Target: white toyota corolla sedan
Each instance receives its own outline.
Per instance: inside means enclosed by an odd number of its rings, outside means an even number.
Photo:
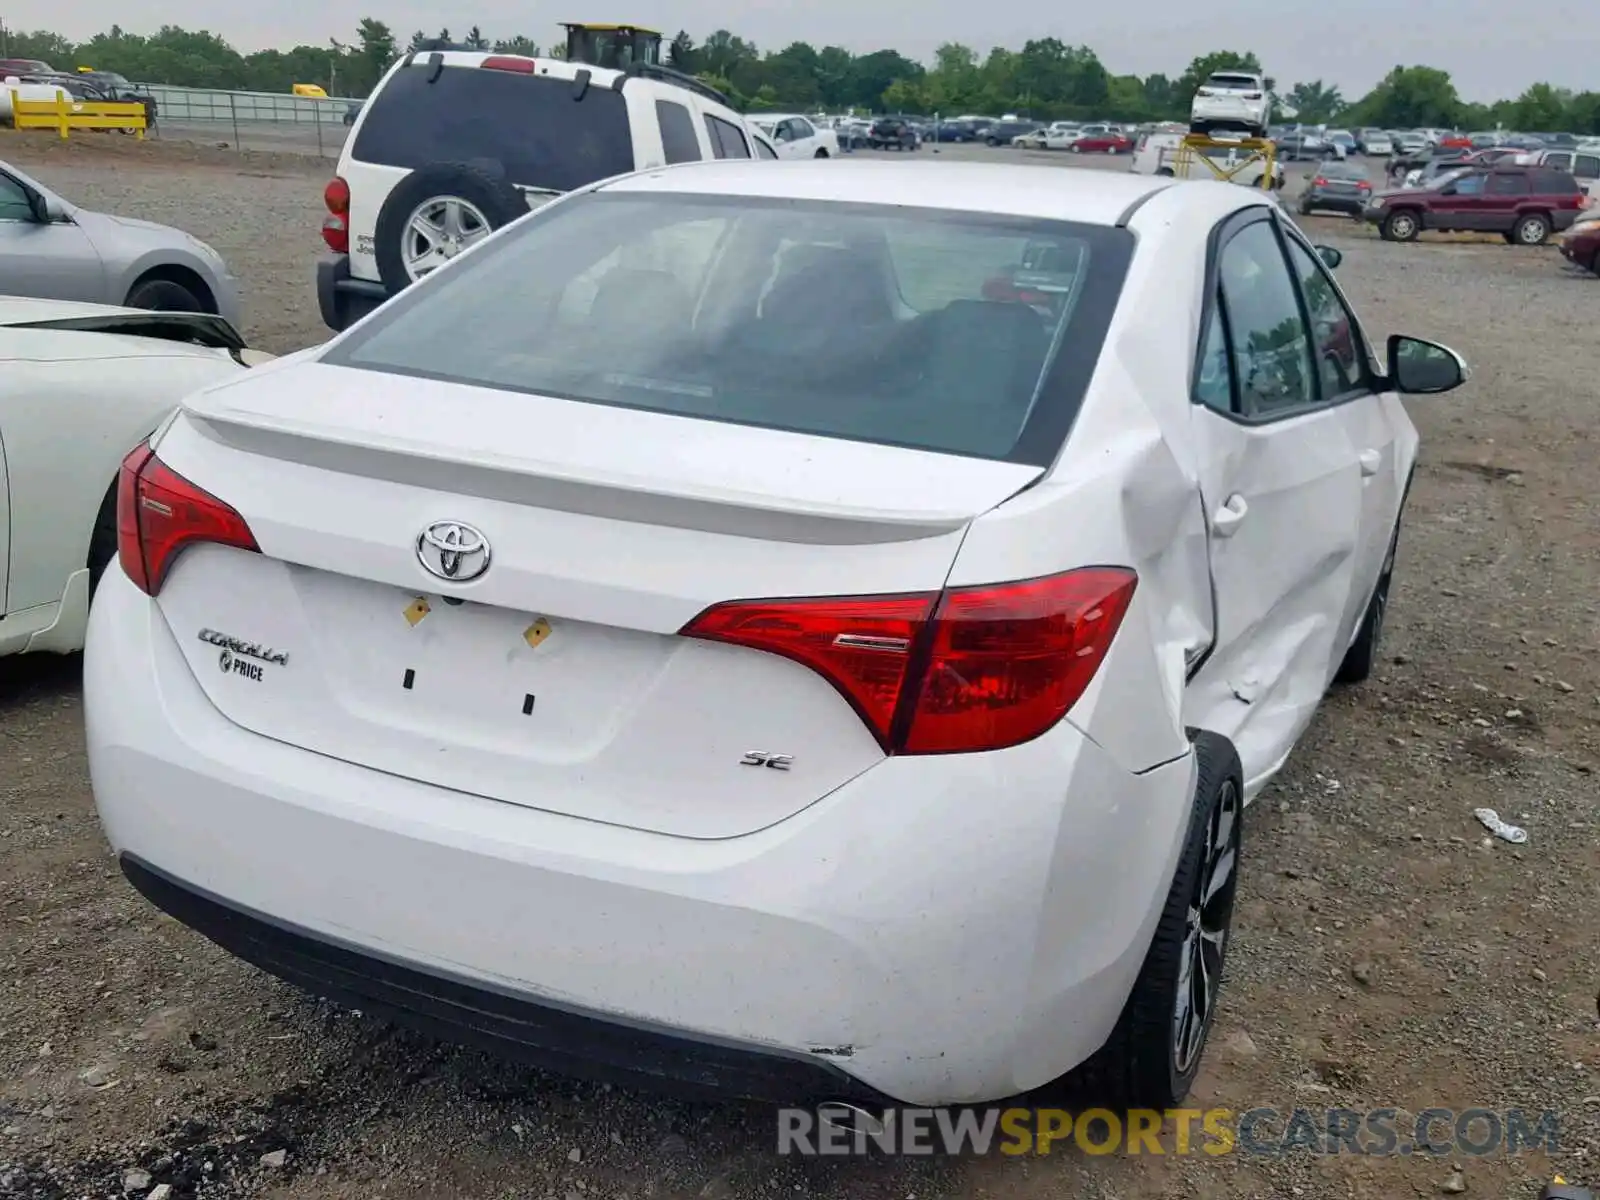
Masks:
[[[202,390],[122,467],[119,559],[94,601],[85,670],[89,757],[101,817],[126,874],[151,901],[249,961],[343,1003],[559,1068],[772,1098],[946,1104],[1010,1097],[1084,1066],[1109,1100],[1167,1106],[1189,1090],[1215,1008],[1233,906],[1244,805],[1282,765],[1334,679],[1362,679],[1373,664],[1417,437],[1399,394],[1449,391],[1467,372],[1451,350],[1396,336],[1378,360],[1324,261],[1266,195],[1232,185],[995,164],[717,162],[638,173],[573,194],[502,230],[323,347]]]

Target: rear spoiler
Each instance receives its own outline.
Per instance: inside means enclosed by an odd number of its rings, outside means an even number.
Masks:
[[[230,322],[219,315],[194,313],[139,311],[15,323],[7,327],[14,328],[107,333],[140,336],[227,350],[241,366],[248,366],[242,355],[249,348],[242,336]]]

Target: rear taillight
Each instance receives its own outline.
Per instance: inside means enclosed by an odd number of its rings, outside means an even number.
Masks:
[[[334,253],[347,254],[349,250],[349,237],[347,224],[342,217],[330,215],[324,219],[321,232],[325,243]]]
[[[1090,568],[1028,581],[923,594],[732,602],[709,608],[681,631],[684,635],[761,650],[787,657],[821,674],[850,702],[888,754],[931,754],[995,750],[1029,741],[1058,724],[1093,680],[1131,601],[1138,577],[1122,568]]]
[[[344,215],[348,213],[351,195],[347,182],[336,176],[326,186],[324,192],[325,205],[330,213],[337,215]]]
[[[1324,177],[1319,176],[1312,180],[1312,185],[1318,187],[1327,186],[1329,181]]]
[[[496,55],[485,58],[480,64],[481,68],[532,74],[536,69],[537,63],[534,59],[520,56],[506,55]]]
[[[323,220],[322,233],[325,244],[336,253],[348,253],[349,248],[347,219],[350,202],[350,190],[346,181],[336,176],[324,189],[324,201],[330,215]]]
[[[214,543],[259,553],[259,548],[246,522],[236,510],[166,467],[146,443],[129,453],[123,461],[118,480],[117,509],[119,563],[131,581],[148,595],[157,596],[175,558],[184,548],[197,543]]]

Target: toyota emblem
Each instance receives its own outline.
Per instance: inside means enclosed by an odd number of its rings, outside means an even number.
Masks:
[[[482,576],[490,566],[491,554],[488,541],[480,531],[470,525],[453,521],[440,521],[429,525],[418,537],[416,549],[419,562],[431,575],[447,581],[460,583],[472,581]]]

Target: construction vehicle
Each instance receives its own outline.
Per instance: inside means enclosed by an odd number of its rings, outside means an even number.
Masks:
[[[622,70],[627,70],[637,65],[652,67],[662,66],[661,55],[662,34],[658,31],[626,24],[576,23],[562,22],[567,34],[566,61]]]
[[[695,77],[667,66],[661,62],[662,33],[631,24],[578,23],[562,22],[567,34],[566,61],[623,71],[629,74],[687,88],[725,107],[733,107],[728,97]]]
[[[1190,133],[1183,136],[1173,150],[1169,162],[1156,172],[1186,179],[1203,178],[1205,174],[1194,169],[1200,163],[1218,181],[1246,183],[1269,191],[1282,186],[1283,178],[1276,160],[1276,145],[1271,139],[1263,137],[1247,137],[1235,139],[1219,139],[1207,135]]]

